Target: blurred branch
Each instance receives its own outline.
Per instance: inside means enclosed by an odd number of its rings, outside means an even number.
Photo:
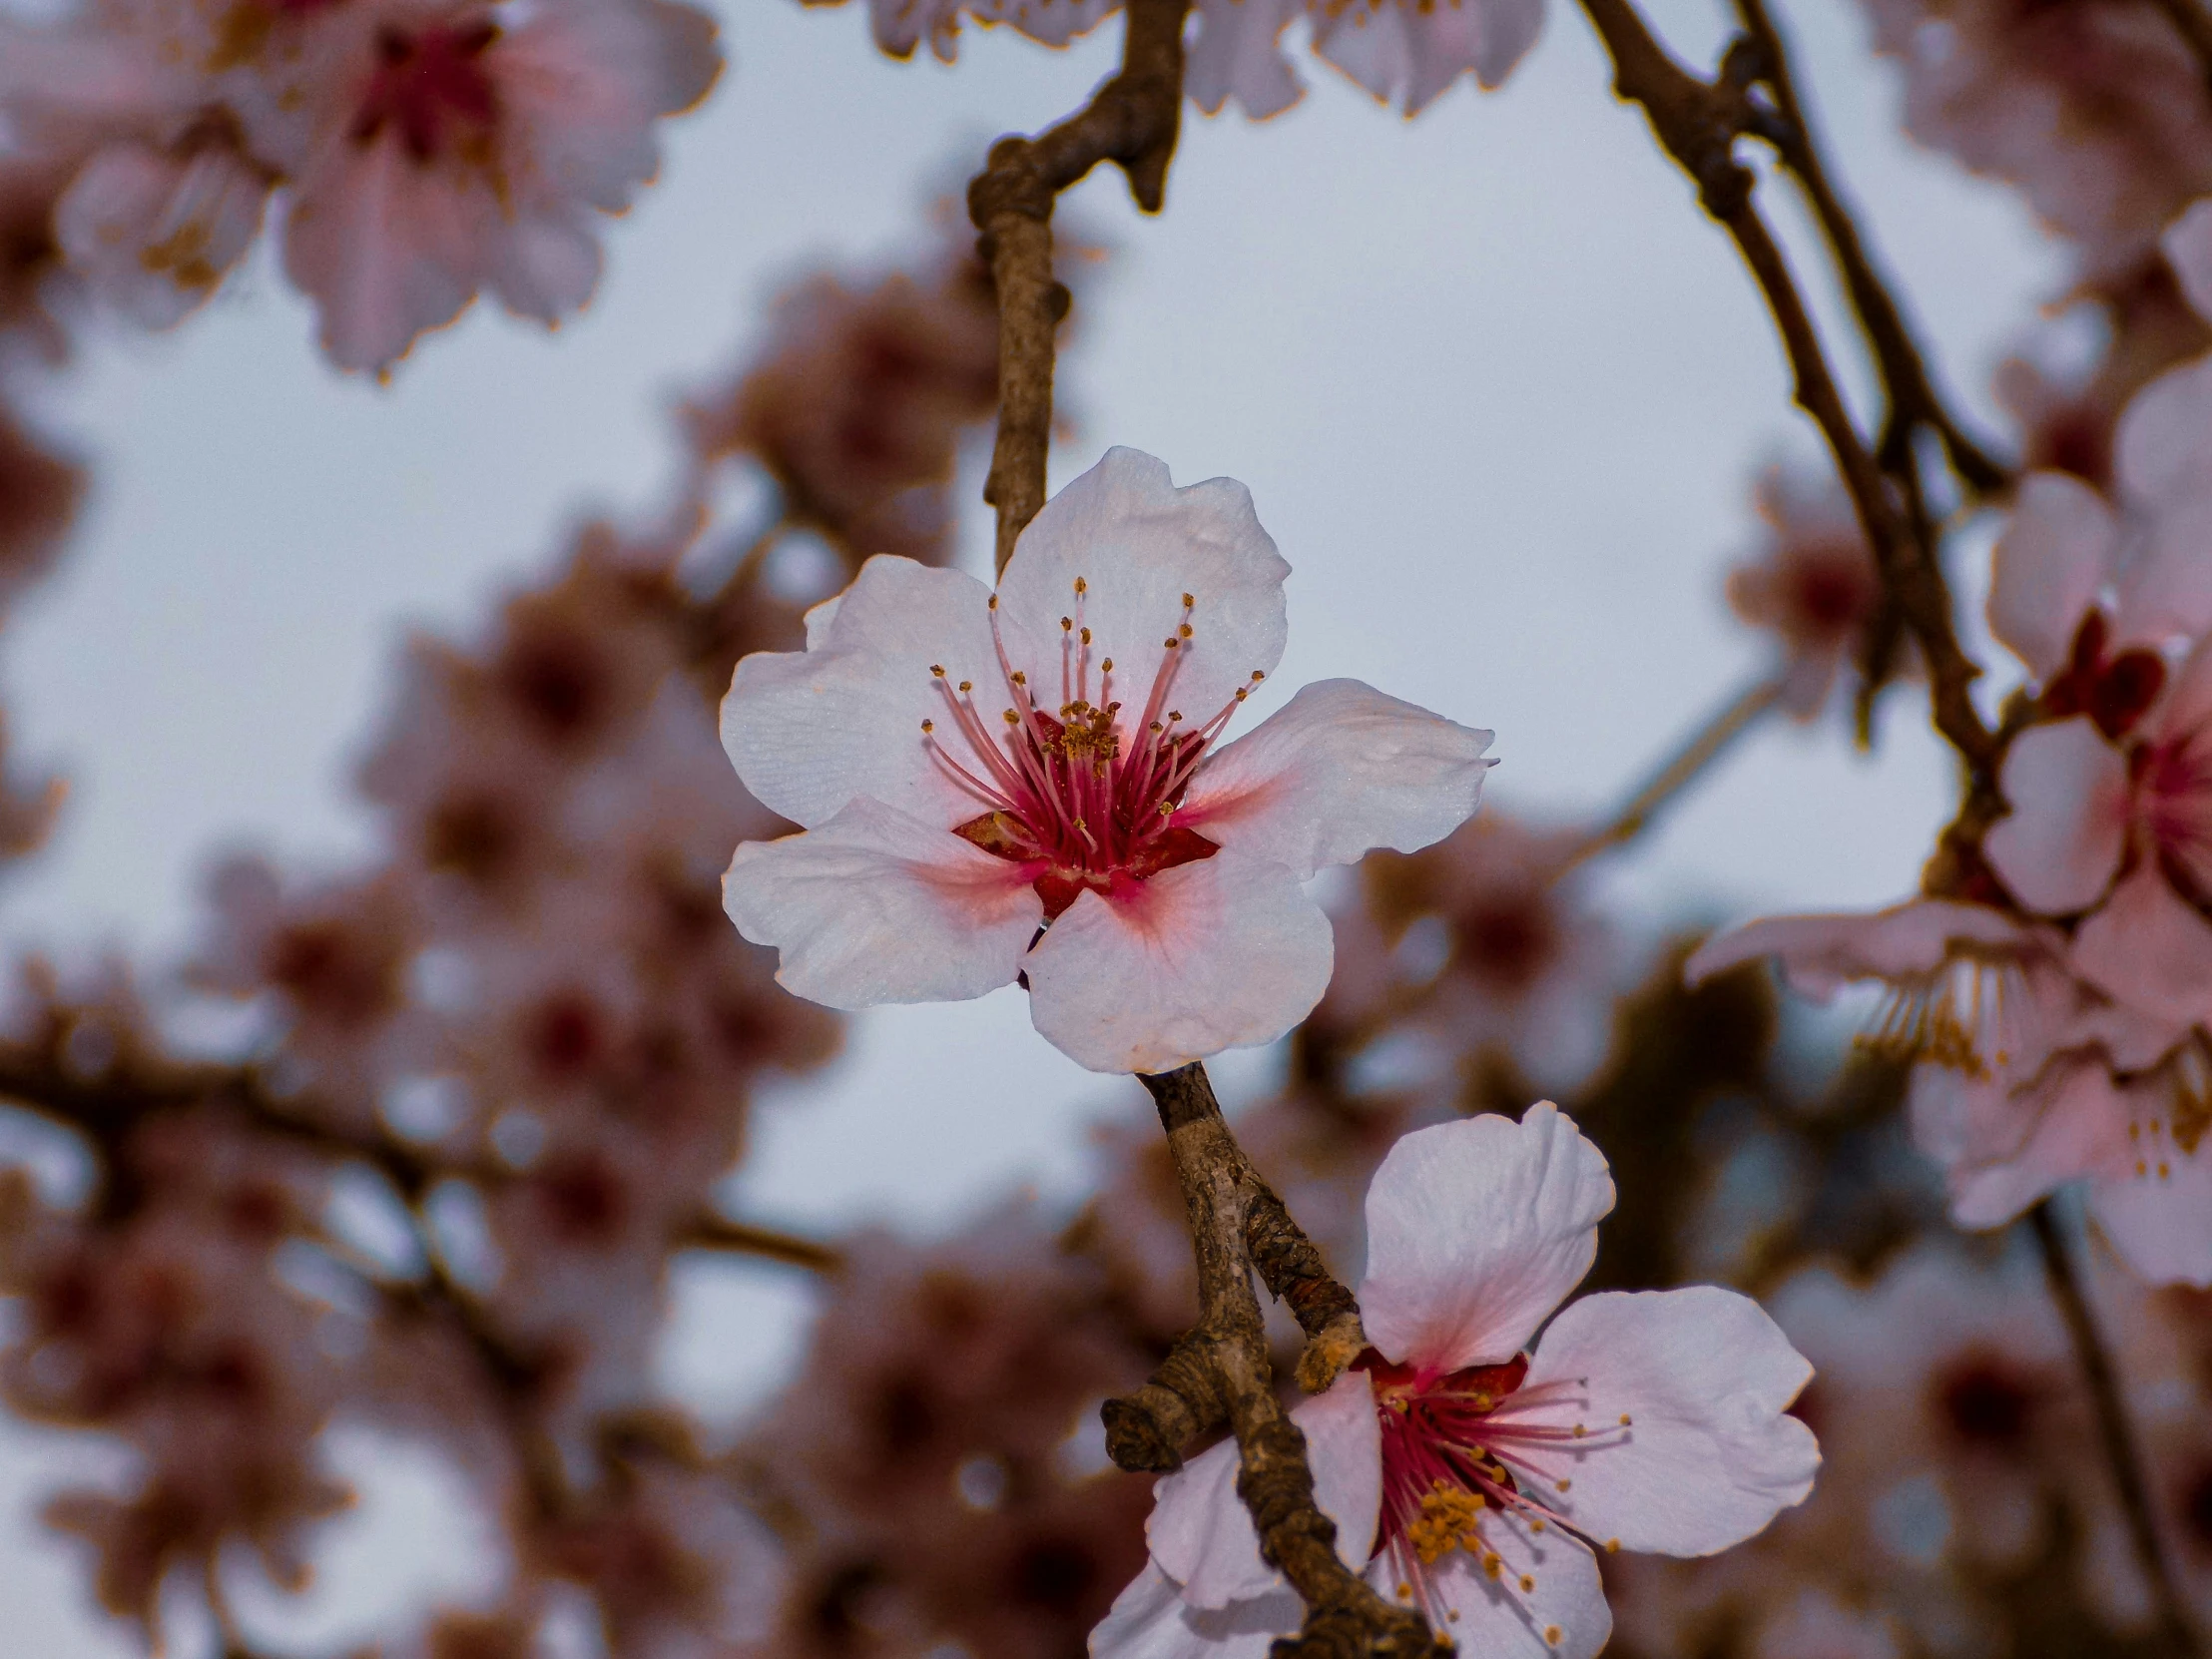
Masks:
[[[1652,818],[1678,794],[1694,782],[1778,701],[1782,688],[1780,680],[1762,680],[1738,695],[1704,724],[1649,781],[1613,817],[1607,825],[1574,849],[1555,874],[1561,877],[1603,850],[1630,840],[1643,831]]]
[[[1068,291],[1053,276],[1050,221],[1058,195],[1106,160],[1122,167],[1138,207],[1151,214],[1161,210],[1168,168],[1177,142],[1184,70],[1183,32],[1191,0],[1127,0],[1123,68],[1100,88],[1086,107],[1035,139],[1009,135],[992,146],[985,169],[969,184],[968,203],[983,260],[991,272],[999,309],[999,423],[984,499],[997,508],[996,567],[1003,570],[1021,531],[1044,503],[1050,433],[1056,325],[1068,310]]]
[[[2140,1449],[2122,1397],[2113,1364],[2102,1342],[2069,1251],[2046,1198],[2030,1208],[2027,1218],[2054,1302],[2059,1308],[2094,1405],[2102,1447],[2126,1518],[2131,1547],[2153,1593],[2163,1648],[2174,1656],[2194,1655],[2199,1650],[2181,1596],[2165,1560],[2143,1472]]]
[[[2172,23],[2195,57],[2207,84],[2208,90],[2212,90],[2212,13],[2208,13],[2200,0],[2151,0],[2152,4]]]
[[[1978,778],[1993,771],[1997,750],[1968,693],[1980,670],[1963,651],[1954,632],[1950,598],[1924,514],[1903,515],[1893,483],[1854,427],[1802,295],[1772,232],[1753,201],[1754,175],[1734,157],[1734,142],[1743,135],[1769,136],[1780,117],[1751,100],[1750,91],[1765,70],[1765,52],[1747,36],[1734,42],[1713,82],[1687,72],[1666,53],[1629,0],[1580,0],[1613,64],[1616,95],[1641,106],[1663,148],[1697,184],[1701,205],[1731,236],[1767,302],[1792,367],[1794,399],[1818,425],[1853,499],[1892,606],[1921,647],[1930,677],[1935,725]]]
[[[704,1217],[676,1237],[677,1247],[748,1255],[797,1267],[819,1274],[828,1275],[839,1272],[845,1264],[842,1251],[818,1241],[716,1216]]]
[[[1185,1446],[1227,1422],[1240,1450],[1239,1494],[1252,1515],[1264,1558],[1283,1572],[1307,1606],[1301,1633],[1274,1645],[1282,1659],[1357,1659],[1358,1655],[1420,1659],[1449,1653],[1413,1608],[1391,1605],[1346,1565],[1335,1550],[1336,1525],[1318,1506],[1303,1433],[1287,1416],[1276,1394],[1253,1273],[1294,1312],[1309,1338],[1298,1379],[1310,1393],[1328,1387],[1366,1345],[1353,1295],[1327,1273],[1319,1255],[1233,1139],[1201,1063],[1140,1079],[1155,1099],[1186,1206],[1198,1272],[1202,1317],[1142,1388],[1103,1407],[1110,1456],[1126,1470],[1163,1472],[1180,1467]]]

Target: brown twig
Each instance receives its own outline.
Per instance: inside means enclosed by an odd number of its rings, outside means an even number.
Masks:
[[[842,1251],[819,1241],[715,1215],[701,1218],[676,1236],[677,1246],[753,1256],[829,1276],[841,1270],[845,1262]]]
[[[1241,1453],[1237,1489],[1253,1518],[1264,1558],[1280,1570],[1306,1603],[1307,1617],[1300,1633],[1275,1644],[1279,1659],[1438,1659],[1446,1652],[1415,1610],[1385,1601],[1336,1553],[1336,1525],[1318,1506],[1303,1433],[1286,1415],[1276,1394],[1253,1273],[1298,1317],[1309,1338],[1298,1376],[1310,1391],[1328,1386],[1365,1345],[1356,1304],[1248,1161],[1229,1131],[1201,1063],[1142,1080],[1157,1105],[1187,1210],[1199,1278],[1202,1318],[1139,1392],[1106,1403],[1109,1454],[1128,1470],[1169,1470],[1180,1466],[1184,1447],[1226,1421]]]
[[[999,309],[999,421],[984,499],[997,508],[996,565],[1002,571],[1020,533],[1044,503],[1051,420],[1055,328],[1069,306],[1068,292],[1053,276],[1050,221],[1058,195],[1107,160],[1122,167],[1139,208],[1155,214],[1163,204],[1166,175],[1178,137],[1184,66],[1183,32],[1191,0],[1127,0],[1123,65],[1082,110],[1034,139],[1008,135],[992,146],[985,169],[969,184],[968,203],[982,258],[992,274]]]
[[[2197,60],[2208,90],[2212,92],[2212,13],[2208,13],[2200,0],[2152,0],[2152,4],[2172,23]]]
[[[2047,1200],[2036,1203],[2027,1216],[2053,1299],[2059,1308],[2092,1401],[2106,1460],[2113,1477],[2137,1562],[2152,1587],[2163,1646],[2171,1655],[2186,1656],[2199,1651],[2183,1602],[2166,1562],[2142,1470],[2141,1454],[2110,1358],[2103,1344],[2066,1243]]]
[[[1554,872],[1553,880],[1562,877],[1596,854],[1638,836],[1657,813],[1694,781],[1777,704],[1783,689],[1779,680],[1764,679],[1743,691],[1703,724],[1626,804],[1609,821],[1572,851]]]
[[[1996,748],[1968,693],[1979,670],[1956,641],[1949,596],[1932,538],[1905,512],[1891,481],[1852,423],[1807,307],[1775,238],[1753,201],[1754,176],[1733,154],[1737,137],[1768,134],[1775,122],[1748,95],[1764,68],[1760,49],[1746,38],[1731,49],[1717,78],[1709,83],[1681,67],[1663,49],[1629,0],[1580,0],[1613,63],[1616,94],[1641,106],[1662,146],[1697,184],[1702,207],[1730,234],[1768,304],[1792,367],[1794,398],[1819,427],[1853,500],[1892,605],[1920,645],[1930,678],[1935,725],[1978,777],[1988,774],[1997,762]]]

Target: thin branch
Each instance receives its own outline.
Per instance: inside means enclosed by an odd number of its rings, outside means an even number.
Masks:
[[[1719,80],[1707,83],[1672,61],[1628,0],[1580,0],[1614,65],[1616,94],[1641,105],[1660,144],[1697,184],[1703,208],[1729,232],[1768,304],[1792,367],[1794,399],[1818,425],[1852,497],[1891,601],[1919,643],[1929,672],[1935,725],[1978,777],[1988,774],[1997,762],[1996,748],[1968,693],[1979,670],[1960,647],[1954,631],[1949,594],[1931,539],[1914,534],[1882,469],[1853,425],[1804,300],[1770,229],[1752,201],[1754,177],[1733,155],[1735,139],[1762,130],[1761,114],[1746,95],[1759,70],[1758,51],[1742,41],[1728,54]]]
[[[1724,706],[1681,746],[1672,758],[1598,830],[1573,851],[1553,874],[1556,880],[1601,851],[1635,838],[1673,798],[1693,783],[1779,701],[1783,684],[1776,678],[1755,683]]]
[[[1831,178],[1797,90],[1784,38],[1763,0],[1736,0],[1738,15],[1756,54],[1758,78],[1772,92],[1776,120],[1759,124],[1758,135],[1773,146],[1783,166],[1802,186],[1833,258],[1880,374],[1888,406],[1877,456],[1887,471],[1912,466],[1911,437],[1918,428],[1935,433],[1958,478],[1975,494],[1999,493],[2011,485],[2010,472],[1965,433],[1936,390],[1923,353],[1884,273],[1867,248],[1854,217]],[[2171,1],[2194,10],[2194,0]]]
[[[2069,1252],[2046,1199],[2028,1211],[2028,1219],[2050,1290],[2065,1324],[2093,1403],[2104,1454],[2117,1489],[2135,1556],[2153,1591],[2162,1643],[2170,1654],[2184,1656],[2197,1653],[2197,1645],[2179,1592],[2166,1563],[2143,1474],[2139,1447],[2120,1390],[2112,1362],[2100,1337]]]
[[[1252,1515],[1264,1558],[1284,1574],[1308,1607],[1303,1629],[1274,1646],[1279,1659],[1442,1659],[1450,1645],[1436,1641],[1416,1610],[1387,1602],[1338,1556],[1335,1523],[1318,1506],[1303,1433],[1284,1411],[1275,1391],[1253,1272],[1297,1315],[1310,1340],[1299,1374],[1309,1387],[1326,1387],[1363,1345],[1356,1304],[1252,1167],[1226,1125],[1202,1064],[1194,1063],[1167,1074],[1140,1078],[1155,1099],[1186,1206],[1198,1272],[1202,1319],[1139,1393],[1106,1403],[1109,1452],[1124,1468],[1162,1470],[1179,1467],[1184,1446],[1226,1421],[1241,1452],[1237,1492]]]
[[[1055,328],[1068,309],[1069,293],[1053,276],[1050,221],[1058,195],[1107,160],[1122,166],[1139,208],[1156,214],[1163,204],[1166,175],[1177,142],[1184,70],[1183,34],[1191,0],[1127,0],[1123,65],[1082,110],[1035,139],[1007,136],[992,146],[985,169],[969,184],[968,203],[983,260],[992,273],[999,310],[999,422],[984,499],[997,508],[996,565],[1002,571],[1022,530],[1044,503],[1051,421]]]
[[[676,1246],[752,1256],[796,1267],[821,1275],[836,1274],[845,1265],[842,1251],[819,1241],[717,1216],[703,1217],[676,1236]]]

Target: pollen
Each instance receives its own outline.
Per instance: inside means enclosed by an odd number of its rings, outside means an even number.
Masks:
[[[1605,1540],[1603,1547],[1607,1553],[1618,1553],[1621,1547],[1619,1537],[1612,1537]]]
[[[1074,579],[1073,590],[1076,595],[1080,596],[1086,593],[1088,585],[1086,578],[1079,576]]]
[[[1632,1426],[1632,1417],[1630,1413],[1624,1412],[1620,1414],[1618,1421],[1620,1426],[1627,1427]]]
[[[1544,1635],[1545,1640],[1548,1645],[1556,1646],[1561,1643],[1563,1633],[1558,1625],[1550,1625],[1545,1628]]]
[[[1423,1565],[1428,1565],[1455,1548],[1466,1547],[1471,1554],[1480,1542],[1476,1524],[1485,1502],[1480,1495],[1438,1479],[1421,1498],[1419,1512],[1406,1528],[1406,1536]]]
[[[1556,1483],[1556,1490],[1562,1493],[1569,1491],[1571,1487],[1571,1479],[1567,1478],[1561,1478]]]
[[[1087,626],[1078,631],[1081,644],[1088,647],[1093,641],[1092,632]]]
[[[1532,1592],[1535,1587],[1535,1581],[1532,1575],[1523,1574],[1518,1578],[1519,1586],[1524,1594]]]
[[[1072,633],[1074,625],[1071,617],[1063,616],[1059,621],[1064,634]]]
[[[1171,651],[1178,649],[1181,641],[1176,637],[1171,636],[1163,641],[1164,648]]]
[[[1191,593],[1185,592],[1182,596],[1183,609],[1190,610],[1195,608],[1195,598]]]
[[[1578,1438],[1585,1437],[1587,1433],[1586,1425],[1578,1422],[1573,1425],[1571,1430],[1573,1437]]]
[[[960,693],[965,694],[970,693],[973,688],[973,681],[962,680],[958,685],[958,689]]]
[[[1020,726],[1020,718],[1014,710],[1009,709],[1002,711],[1002,717],[1009,726]]]
[[[1193,637],[1193,629],[1189,623],[1178,625],[1178,638],[1187,640]]]
[[[941,680],[946,678],[947,671],[940,665],[932,664],[930,670],[931,675]]]
[[[934,724],[932,720],[924,719],[921,723],[921,731],[925,734],[933,733],[934,729]]]

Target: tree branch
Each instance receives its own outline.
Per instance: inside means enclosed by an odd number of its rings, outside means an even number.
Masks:
[[[992,274],[999,309],[999,423],[984,499],[997,508],[996,567],[1002,571],[1022,530],[1044,503],[1051,421],[1055,331],[1069,304],[1068,292],[1053,276],[1050,221],[1058,195],[1106,160],[1122,167],[1139,208],[1156,214],[1163,205],[1166,175],[1178,137],[1184,67],[1183,32],[1191,0],[1127,0],[1123,65],[1082,110],[1034,139],[1008,135],[992,146],[985,169],[969,185],[968,204],[984,262]]]
[[[2198,1650],[2181,1596],[2166,1563],[2143,1474],[2140,1453],[2112,1364],[2102,1342],[2069,1253],[2046,1198],[2028,1211],[2028,1219],[2054,1302],[2058,1305],[2093,1404],[2103,1450],[2119,1496],[2134,1554],[2152,1589],[2163,1647],[2174,1656],[2193,1655]]]
[[[1194,1063],[1167,1074],[1140,1078],[1156,1101],[1187,1210],[1198,1272],[1202,1317],[1141,1390],[1104,1406],[1109,1452],[1124,1469],[1163,1471],[1179,1467],[1188,1444],[1227,1421],[1241,1453],[1237,1489],[1253,1518],[1263,1555],[1297,1589],[1308,1610],[1302,1632],[1275,1645],[1279,1659],[1437,1659],[1446,1651],[1414,1610],[1385,1601],[1337,1555],[1335,1523],[1317,1506],[1304,1436],[1277,1399],[1253,1271],[1296,1314],[1309,1339],[1299,1378],[1311,1390],[1328,1386],[1365,1345],[1356,1304],[1251,1165],[1229,1131],[1202,1065]]]
[[[1747,134],[1768,135],[1776,123],[1749,99],[1748,90],[1762,72],[1761,50],[1747,39],[1731,47],[1718,80],[1706,82],[1673,62],[1628,0],[1580,0],[1613,63],[1615,92],[1642,107],[1660,144],[1697,184],[1702,207],[1730,234],[1768,304],[1792,367],[1794,399],[1819,427],[1853,500],[1892,605],[1920,645],[1929,671],[1935,725],[1978,778],[1996,765],[1997,750],[1968,693],[1979,669],[1964,653],[1954,633],[1949,593],[1921,513],[1908,520],[1889,480],[1853,425],[1805,303],[1772,232],[1753,202],[1754,175],[1733,156],[1734,140]]]
[[[1640,835],[1655,814],[1692,783],[1775,706],[1783,690],[1780,680],[1768,679],[1756,683],[1730,701],[1691,736],[1650,780],[1600,829],[1573,850],[1554,873],[1553,880],[1563,876],[1597,853]]]

